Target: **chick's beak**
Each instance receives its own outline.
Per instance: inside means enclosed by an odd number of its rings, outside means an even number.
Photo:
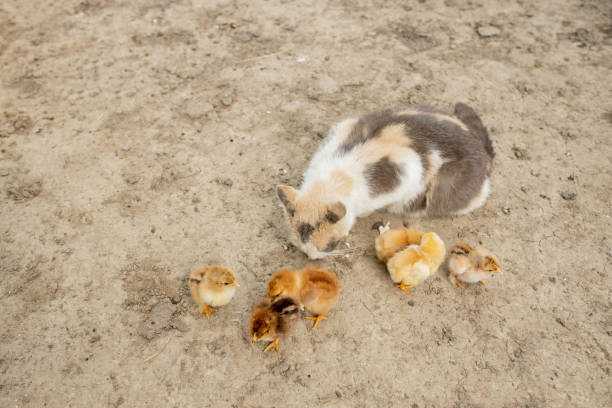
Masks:
[[[231,286],[239,287],[240,286],[235,280],[232,284],[231,282]]]

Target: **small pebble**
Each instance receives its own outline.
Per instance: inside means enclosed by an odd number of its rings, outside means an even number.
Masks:
[[[571,151],[567,151],[566,153],[565,151],[565,156],[568,157],[572,157],[572,153]]]
[[[480,37],[484,38],[491,37],[499,35],[501,31],[496,27],[489,25],[487,26],[482,26],[477,28],[477,32]]]
[[[341,392],[337,390],[336,392],[335,390],[335,394],[338,398],[342,398],[342,396]]]
[[[508,206],[504,206],[502,209],[502,212],[505,214],[510,214],[511,211],[509,207]]]
[[[516,146],[513,146],[512,149],[513,152],[516,159],[517,158],[519,160],[528,160],[531,158],[530,157],[526,149],[523,149]]]
[[[576,135],[566,130],[563,130],[559,132],[562,137],[569,139],[576,139]]]
[[[221,98],[221,102],[224,106],[228,107],[232,104],[233,100],[233,99],[230,95],[226,95]]]
[[[93,281],[91,280],[87,281],[84,285],[84,287],[88,287],[92,285]]]
[[[561,192],[560,194],[563,199],[568,201],[575,200],[577,196],[577,194],[576,193],[566,192]]]

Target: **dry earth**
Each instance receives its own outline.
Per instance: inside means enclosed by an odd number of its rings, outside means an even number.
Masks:
[[[458,0],[380,1],[250,1],[4,0],[0,5],[0,269],[0,407],[162,406],[167,407],[612,407],[611,217],[612,213],[612,3],[606,0],[496,1]],[[263,345],[249,344],[247,319],[269,276],[279,267],[302,267],[308,260],[287,243],[273,186],[282,183],[296,184],[329,124],[353,114],[419,103],[449,109],[459,100],[474,106],[490,129],[497,154],[491,196],[484,208],[464,217],[412,220],[413,225],[438,232],[449,245],[459,240],[482,241],[500,256],[505,275],[485,286],[452,287],[443,268],[409,297],[393,287],[383,266],[374,259],[372,224],[385,219],[399,226],[403,218],[379,212],[360,220],[348,240],[354,250],[346,257],[315,262],[337,272],[345,287],[337,308],[314,334],[302,320],[280,355],[262,353]],[[234,269],[242,286],[233,302],[215,313],[212,320],[200,319],[186,288],[186,278],[193,266],[219,262]]]

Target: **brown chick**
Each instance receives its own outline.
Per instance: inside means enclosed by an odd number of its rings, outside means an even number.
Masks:
[[[439,267],[444,260],[446,251],[444,243],[436,233],[432,232],[423,233],[419,245],[410,245],[406,248],[399,251],[387,261],[387,268],[392,279],[402,291],[409,295],[411,294],[408,289],[413,288],[421,283],[436,272]]]
[[[462,282],[467,283],[471,283],[478,282],[484,286],[484,280],[502,273],[498,259],[488,250],[482,247],[473,248],[469,244],[461,242],[457,244],[451,249],[448,261],[449,279],[456,285],[463,287]]]
[[[274,274],[268,283],[267,288],[268,297],[275,298],[280,296],[293,298],[316,316],[312,317],[309,316],[305,319],[314,320],[313,330],[315,330],[321,320],[327,319],[326,315],[330,309],[337,303],[341,286],[339,281],[335,274],[329,271],[315,268],[310,266],[297,271],[286,269],[280,270]]]
[[[396,229],[389,229],[378,236],[375,242],[375,246],[378,259],[386,263],[397,251],[411,245],[419,245],[423,234],[423,232],[414,228],[406,229],[408,228],[398,228]]]
[[[259,301],[256,305],[250,320],[250,333],[252,337],[252,343],[263,340],[272,342],[264,349],[264,353],[273,348],[279,353],[279,341],[290,334],[299,316],[300,308],[296,301],[290,298],[283,297],[272,301],[266,298]]]
[[[189,279],[189,285],[191,293],[194,299],[202,308],[198,315],[201,316],[204,312],[209,320],[210,312],[215,310],[214,307],[222,306],[228,303],[234,295],[236,287],[240,286],[237,282],[232,271],[224,267],[218,266],[200,266],[193,270]]]

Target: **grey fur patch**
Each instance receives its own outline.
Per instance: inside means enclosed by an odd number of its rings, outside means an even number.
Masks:
[[[341,154],[346,154],[354,148],[379,135],[381,129],[393,123],[393,119],[394,115],[392,109],[368,114],[361,117],[355,125],[344,142],[340,145],[338,149]]]
[[[419,196],[409,204],[404,207],[404,212],[408,213],[412,213],[422,211],[426,209],[427,203],[426,194],[422,194]]]
[[[440,168],[431,192],[428,192],[427,215],[436,216],[440,216],[456,212],[466,208],[473,198],[478,195],[487,176],[487,168],[488,162],[484,160],[473,160],[465,159],[446,163]]]
[[[393,191],[401,182],[400,178],[403,170],[395,163],[390,160],[389,157],[385,156],[377,162],[366,167],[365,174],[370,194],[372,197]]]
[[[298,228],[298,232],[300,236],[301,241],[304,243],[308,242],[309,239],[312,233],[313,233],[315,229],[316,228],[311,225],[306,223],[301,223]]]
[[[333,224],[337,223],[340,219],[341,217],[332,211],[330,210],[328,210],[325,216],[325,220]]]
[[[456,103],[454,111],[455,116],[463,122],[470,130],[473,135],[480,138],[487,153],[493,159],[495,155],[493,147],[486,128],[477,114],[471,107],[463,103]]]

